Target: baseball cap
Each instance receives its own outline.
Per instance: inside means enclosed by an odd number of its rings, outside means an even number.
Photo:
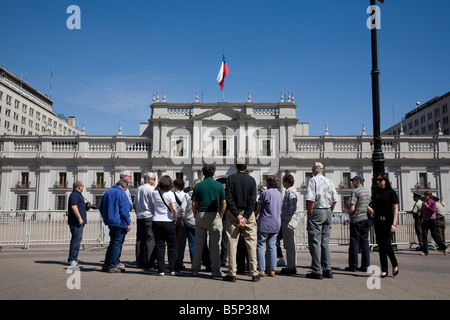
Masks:
[[[355,176],[351,179],[351,181],[356,180],[358,180],[363,183],[365,180],[363,177],[357,175]]]
[[[316,169],[323,170],[324,168],[322,163],[320,162],[315,162],[314,167],[312,168]]]

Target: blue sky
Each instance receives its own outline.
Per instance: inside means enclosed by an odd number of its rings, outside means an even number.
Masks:
[[[50,74],[54,70],[51,93],[55,112],[76,118],[77,127],[85,126],[88,135],[116,135],[121,124],[124,135],[139,135],[139,122],[147,122],[153,93],[166,91],[168,103],[188,103],[194,101],[197,89],[203,102],[220,102],[223,95],[216,80],[224,51],[230,71],[225,81],[225,102],[246,102],[249,89],[254,102],[279,102],[281,92],[294,92],[298,121],[310,123],[310,135],[324,135],[326,122],[331,135],[360,135],[365,122],[367,134],[372,134],[371,51],[369,30],[366,26],[368,0],[324,1],[285,0],[179,1],[57,0],[2,1],[0,25],[0,64],[43,93],[50,95]],[[381,28],[378,32],[381,112],[381,129],[387,129],[415,107],[415,101],[425,102],[450,91],[450,43],[448,39],[450,32],[450,0],[386,0],[384,4],[379,3],[381,10]],[[66,12],[69,5],[77,5],[81,10],[81,30],[69,30],[65,23],[71,15]]]

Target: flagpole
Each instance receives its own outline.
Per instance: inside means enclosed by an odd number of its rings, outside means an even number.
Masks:
[[[372,26],[371,31],[372,67],[371,75],[372,77],[372,91],[373,125],[373,129],[374,133],[373,138],[373,151],[372,155],[373,175],[372,186],[376,186],[376,176],[385,172],[385,160],[382,148],[382,144],[380,130],[380,103],[379,80],[378,57],[377,35],[376,20]],[[376,5],[376,0],[370,0],[371,9]],[[375,13],[375,19],[379,18]]]

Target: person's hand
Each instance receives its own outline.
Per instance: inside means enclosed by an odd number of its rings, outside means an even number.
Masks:
[[[79,225],[83,225],[84,223],[83,219],[80,217],[78,221],[79,223]]]
[[[245,225],[247,221],[248,220],[241,216],[238,216],[239,222],[238,228],[239,226],[239,228],[243,228]]]

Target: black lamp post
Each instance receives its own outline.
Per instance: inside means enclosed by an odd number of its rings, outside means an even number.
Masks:
[[[375,179],[377,175],[385,172],[385,159],[382,150],[382,145],[380,133],[380,108],[379,85],[379,76],[380,72],[378,68],[378,59],[377,36],[376,19],[379,18],[376,13],[372,21],[371,32],[372,62],[372,69],[371,73],[372,77],[372,94],[373,116],[373,151],[372,155],[373,173],[373,181],[372,186],[376,185]],[[376,0],[370,0],[371,9],[376,5]]]

